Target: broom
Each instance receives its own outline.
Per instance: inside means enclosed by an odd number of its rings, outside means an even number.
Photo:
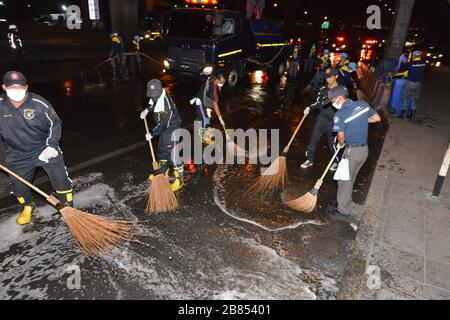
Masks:
[[[175,194],[172,190],[168,181],[162,172],[161,174],[155,176],[151,182],[146,210],[148,212],[154,213],[159,212],[166,212],[174,210],[178,207],[178,201]],[[156,171],[160,168],[157,161],[156,161],[152,143],[153,142],[149,141],[149,145],[153,163],[152,161],[153,170]],[[149,135],[149,129],[146,117],[144,121],[146,131]]]
[[[255,182],[250,186],[247,192],[250,195],[260,194],[267,190],[272,190],[281,187],[284,189],[287,183],[288,178],[287,173],[286,157],[290,147],[293,142],[303,123],[307,116],[306,113],[302,118],[300,122],[294,132],[289,142],[282,152],[281,156],[277,157],[267,169],[265,170],[264,174],[257,178]]]
[[[309,192],[302,196],[296,199],[288,201],[283,197],[282,202],[293,209],[303,212],[308,213],[312,212],[315,208],[317,203],[317,198],[318,192],[321,186],[326,175],[333,163],[339,152],[343,147],[339,145],[337,149],[321,177],[317,180],[315,185]]]
[[[130,238],[131,228],[131,223],[127,221],[118,219],[90,214],[62,204],[58,199],[47,194],[32,184],[0,164],[0,168],[4,171],[29,187],[44,197],[52,205],[59,211],[81,250],[88,255],[99,255],[100,252],[106,252],[113,247],[119,247],[122,242],[126,241]]]
[[[246,151],[244,150],[236,144],[234,142],[231,138],[226,129],[225,125],[223,125],[223,128],[226,135],[226,141],[227,139],[226,145],[228,149],[232,152],[233,156],[236,155],[245,155],[246,153]]]

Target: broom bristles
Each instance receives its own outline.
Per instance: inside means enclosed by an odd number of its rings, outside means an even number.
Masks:
[[[288,180],[287,177],[287,173],[286,156],[279,156],[264,172],[264,174],[258,177],[250,186],[246,193],[250,196],[257,195],[261,195],[265,192],[274,190],[280,188],[285,188]]]
[[[160,175],[155,176],[151,183],[146,211],[152,213],[161,213],[175,210],[178,206],[178,201],[168,181],[163,174],[158,174]]]
[[[65,222],[81,250],[88,255],[98,255],[102,252],[109,252],[114,247],[119,247],[123,242],[127,241],[130,237],[132,227],[130,222],[123,220],[113,218],[90,214],[68,206],[59,210],[62,215]]]
[[[287,200],[284,196],[282,199],[283,203],[293,209],[299,211],[307,213],[311,213],[315,208],[317,203],[317,190],[313,188],[312,190],[300,197],[296,199],[292,200]]]

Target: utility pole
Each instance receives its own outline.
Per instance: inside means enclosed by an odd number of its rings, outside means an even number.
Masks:
[[[399,57],[403,51],[408,32],[409,27],[412,13],[414,6],[415,0],[396,0],[396,7],[389,38],[386,48],[385,53],[385,58],[390,59],[394,59],[398,60]]]

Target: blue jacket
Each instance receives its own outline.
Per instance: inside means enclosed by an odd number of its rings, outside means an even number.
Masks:
[[[422,82],[424,73],[427,65],[425,61],[421,60],[412,60],[408,65],[408,75],[407,80],[414,82]]]

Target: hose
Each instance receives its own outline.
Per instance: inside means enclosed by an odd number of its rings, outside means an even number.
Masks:
[[[262,66],[270,65],[271,64],[280,56],[282,52],[285,48],[284,45],[275,56],[269,61],[263,63],[256,60],[250,58],[246,59],[244,59],[245,61],[256,64]]]

